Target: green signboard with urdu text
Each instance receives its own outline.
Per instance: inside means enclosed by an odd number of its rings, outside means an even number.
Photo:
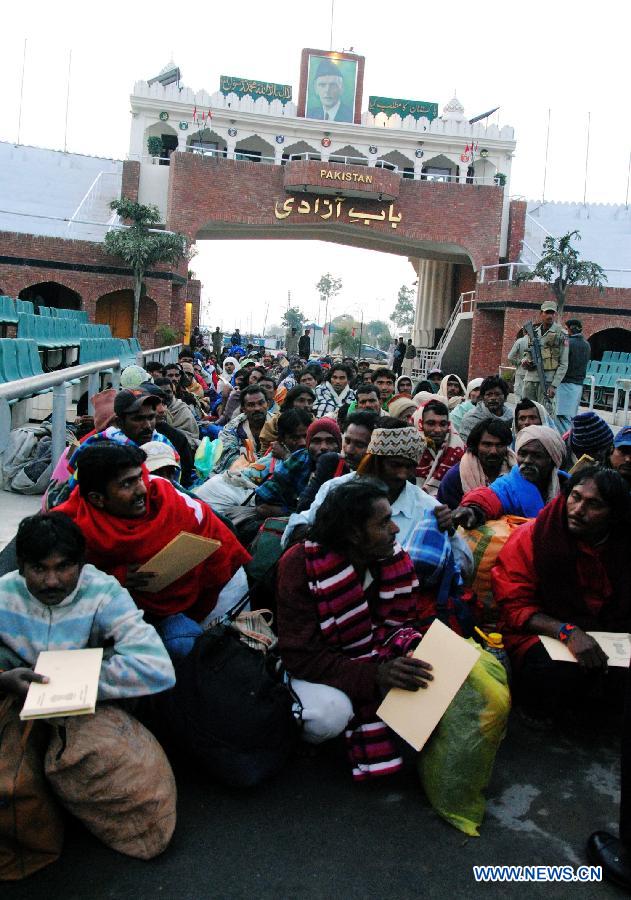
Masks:
[[[380,113],[384,113],[388,116],[398,114],[401,118],[410,115],[417,119],[425,117],[431,120],[438,116],[438,104],[431,102],[399,99],[377,96],[370,96],[368,107],[370,113],[376,116]]]
[[[254,100],[263,97],[270,101],[277,99],[284,103],[291,101],[292,97],[292,87],[289,85],[284,85],[237,77],[220,75],[220,92],[225,95],[233,93],[240,97],[247,95],[251,96]]]

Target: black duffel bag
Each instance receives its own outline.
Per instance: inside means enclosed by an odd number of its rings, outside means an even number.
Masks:
[[[190,654],[175,663],[176,683],[174,688],[156,697],[160,731],[167,729],[166,739],[180,750],[201,762],[209,775],[227,784],[247,787],[255,785],[282,769],[297,741],[298,727],[293,713],[294,697],[275,671],[278,661],[274,656],[249,647],[239,639],[239,633],[226,624],[217,624],[199,636]]]

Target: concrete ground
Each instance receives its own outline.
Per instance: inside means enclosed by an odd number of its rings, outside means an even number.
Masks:
[[[179,790],[178,823],[172,844],[162,856],[151,862],[132,860],[107,849],[75,823],[67,832],[65,849],[60,861],[19,884],[2,884],[2,900],[113,900],[185,900],[201,898],[315,898],[464,898],[477,897],[572,898],[621,897],[625,894],[607,883],[476,884],[471,866],[482,864],[542,865],[585,865],[584,844],[591,830],[616,828],[618,797],[618,753],[616,736],[603,733],[576,738],[531,732],[512,715],[506,740],[500,750],[488,796],[488,807],[480,838],[469,838],[437,817],[425,800],[412,767],[400,775],[365,785],[354,785],[339,747],[321,749],[316,757],[296,756],[279,776],[256,789],[240,790],[217,786],[188,764],[175,764]]]

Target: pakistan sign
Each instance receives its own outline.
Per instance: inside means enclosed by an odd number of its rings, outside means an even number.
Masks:
[[[384,113],[388,116],[397,114],[402,118],[411,114],[416,119],[425,117],[431,120],[438,116],[438,104],[430,102],[413,100],[408,100],[376,96],[370,96],[368,107],[370,113],[376,116],[380,113]]]
[[[237,77],[227,76],[220,75],[220,92],[225,95],[233,93],[240,97],[247,95],[251,96],[255,100],[262,97],[270,101],[277,99],[284,103],[291,101],[292,97],[292,87],[289,85],[284,85]]]

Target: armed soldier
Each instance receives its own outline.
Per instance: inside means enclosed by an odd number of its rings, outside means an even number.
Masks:
[[[555,321],[558,306],[552,301],[546,301],[541,306],[540,323],[533,328],[540,347],[545,379],[545,389],[540,379],[532,348],[532,341],[529,341],[528,349],[524,353],[521,364],[525,372],[522,393],[522,397],[544,404],[554,416],[554,398],[558,387],[564,377],[568,367],[568,336]]]

